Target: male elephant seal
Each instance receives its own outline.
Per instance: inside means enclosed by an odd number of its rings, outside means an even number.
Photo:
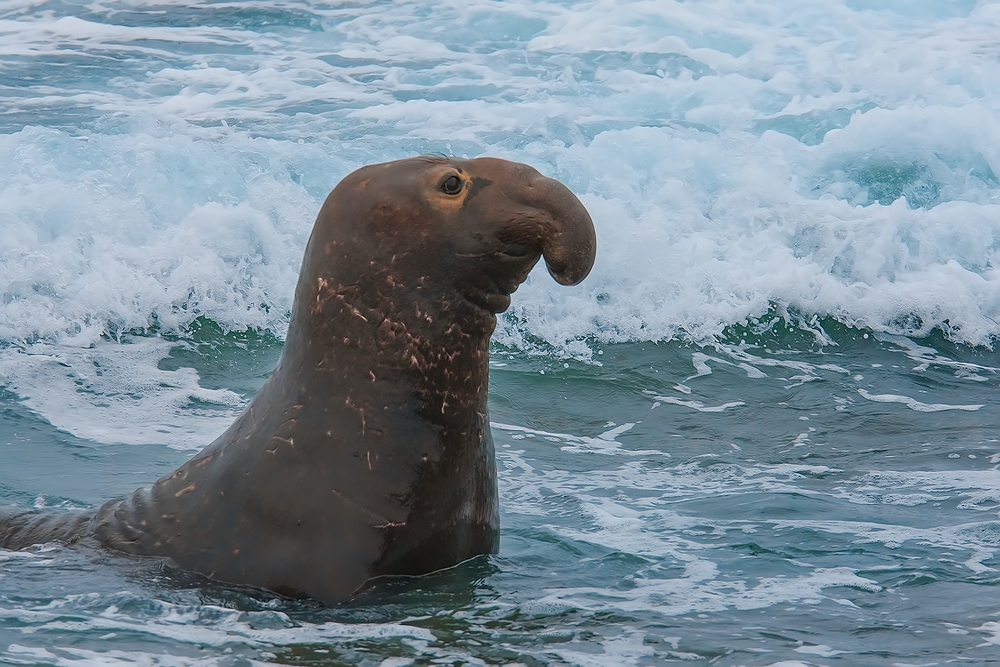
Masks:
[[[594,265],[596,232],[585,208],[567,188],[525,165],[489,158],[469,160],[421,157],[364,167],[347,176],[324,201],[305,251],[285,345],[277,368],[231,427],[198,455],[151,486],[87,512],[0,514],[0,546],[16,549],[40,542],[85,540],[124,553],[168,558],[176,565],[220,580],[333,603],[347,599],[372,576],[427,573],[498,549],[499,526],[495,455],[487,412],[488,344],[497,319],[541,255],[551,275],[564,286],[579,283]]]

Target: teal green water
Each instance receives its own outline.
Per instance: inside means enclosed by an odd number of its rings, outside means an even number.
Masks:
[[[501,552],[429,576],[376,582],[354,600],[333,608],[225,586],[150,562],[54,545],[0,556],[0,660],[14,664],[202,664],[246,664],[247,660],[307,665],[500,664],[658,664],[695,659],[726,665],[769,664],[795,659],[808,664],[928,664],[960,656],[976,665],[994,661],[999,640],[1000,446],[997,437],[996,353],[952,346],[941,339],[880,338],[827,321],[818,323],[836,344],[819,347],[780,325],[740,347],[698,348],[676,343],[605,346],[594,354],[600,365],[493,350],[490,405],[498,452],[503,527]],[[58,432],[7,393],[2,396],[0,504],[88,506],[152,481],[190,455],[163,445],[101,445]],[[204,321],[159,363],[164,368],[194,367],[207,387],[231,387],[248,397],[260,385],[280,353],[280,343],[265,334],[227,334]],[[749,332],[734,328],[730,337],[745,339]]]
[[[723,0],[462,2],[202,0],[0,1],[0,504],[52,508],[89,507],[157,479],[221,433],[260,386],[279,355],[303,249],[321,200],[344,175],[363,165],[426,153],[500,157],[530,164],[574,190],[592,214],[599,237],[598,261],[582,285],[565,289],[539,270],[518,290],[494,337],[490,400],[500,473],[501,553],[422,578],[378,582],[352,602],[332,609],[224,586],[146,561],[55,545],[0,555],[0,664],[31,665],[531,665],[874,665],[991,664],[1000,656],[1000,439],[997,435],[1000,325],[1000,88],[1000,10],[990,0]]]

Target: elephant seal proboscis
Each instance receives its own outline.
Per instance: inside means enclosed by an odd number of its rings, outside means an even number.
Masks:
[[[151,486],[87,512],[0,514],[0,545],[14,550],[45,541],[90,542],[128,554],[162,557],[181,568],[224,581],[335,603],[347,599],[373,576],[424,574],[499,549],[499,522],[495,456],[487,409],[489,341],[499,314],[541,256],[559,284],[576,285],[588,274],[595,260],[596,236],[590,215],[568,188],[527,166],[494,158],[463,159],[421,157],[363,167],[344,178],[323,203],[305,251],[284,348],[276,369],[230,428],[195,457]]]

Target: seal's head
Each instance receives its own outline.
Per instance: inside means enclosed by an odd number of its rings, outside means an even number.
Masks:
[[[443,292],[446,285],[457,290],[465,300],[492,315],[504,311],[510,304],[510,294],[523,282],[540,257],[544,259],[551,275],[562,285],[575,285],[584,279],[594,264],[597,240],[592,220],[583,205],[565,186],[526,165],[493,158],[463,159],[426,156],[363,167],[344,178],[330,195],[320,213],[306,255],[301,286],[311,288],[320,279],[359,286],[376,271],[387,293],[396,280],[418,281],[405,289]]]

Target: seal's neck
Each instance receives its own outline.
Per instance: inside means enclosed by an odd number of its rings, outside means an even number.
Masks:
[[[403,284],[384,271],[348,282],[320,276],[301,286],[285,354],[290,365],[279,370],[286,380],[275,385],[303,387],[295,402],[307,405],[300,416],[336,424],[336,460],[324,464],[325,451],[316,451],[315,465],[363,479],[378,474],[378,482],[349,494],[354,505],[378,512],[383,543],[378,561],[372,564],[368,574],[419,574],[443,568],[498,548],[499,522],[495,456],[487,409],[489,337],[495,326],[495,316],[466,299],[455,287],[429,281]]]
[[[370,396],[376,388],[387,403],[411,400],[427,421],[449,427],[470,419],[479,423],[485,416],[488,381],[488,344],[497,321],[492,313],[468,298],[455,283],[434,278],[440,267],[422,267],[412,257],[410,261],[387,262],[385,268],[366,267],[368,271],[304,275],[298,285],[283,363],[288,360],[301,367],[333,374],[328,386],[349,395],[354,388],[364,388],[363,394]]]

